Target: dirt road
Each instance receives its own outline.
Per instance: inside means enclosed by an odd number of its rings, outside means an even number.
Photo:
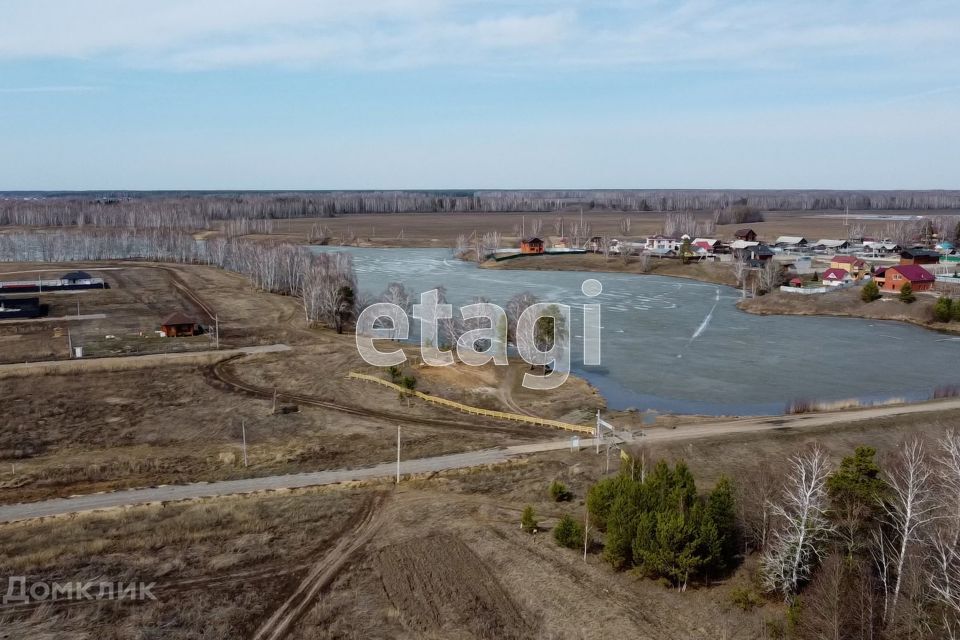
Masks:
[[[391,478],[396,472],[396,462],[387,462],[368,467],[184,485],[173,485],[78,496],[37,502],[0,506],[0,523],[136,505],[334,484],[346,482]],[[851,425],[863,421],[893,416],[917,414],[960,409],[960,397],[947,400],[918,404],[794,416],[750,418],[677,427],[670,429],[651,429],[642,436],[643,441],[659,442],[746,434],[787,429],[795,430],[836,425]],[[402,461],[401,470],[402,475],[415,475],[501,463],[530,454],[568,449],[571,439],[563,438],[528,444]],[[580,439],[581,449],[588,452],[595,443],[593,439]],[[627,441],[636,435],[622,434]]]
[[[357,519],[357,524],[349,534],[339,536],[337,544],[315,564],[300,584],[261,626],[253,636],[254,640],[279,640],[284,637],[292,626],[315,600],[318,594],[330,584],[350,558],[370,540],[385,520],[380,508],[387,495],[379,494],[370,502]]]
[[[109,370],[115,363],[117,370],[141,367],[149,367],[175,363],[179,360],[188,360],[206,356],[217,356],[227,358],[245,355],[291,351],[291,347],[284,344],[272,344],[216,350],[190,351],[130,356],[63,360],[52,360],[22,363],[0,364],[0,377],[9,372],[15,375],[21,371],[33,371],[56,372],[59,368],[66,372],[77,371],[88,367],[98,370]]]

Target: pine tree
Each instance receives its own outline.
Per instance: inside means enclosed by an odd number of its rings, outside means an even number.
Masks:
[[[953,302],[951,298],[947,296],[940,296],[937,301],[934,307],[934,316],[937,321],[942,322],[949,322],[952,318],[955,311]]]
[[[877,300],[881,297],[879,287],[875,281],[871,280],[863,286],[861,293],[861,299],[867,303]]]
[[[521,529],[526,532],[531,533],[535,533],[537,529],[538,525],[533,507],[528,504],[524,509],[521,519]]]
[[[561,546],[573,549],[579,549],[583,547],[584,541],[584,527],[569,514],[564,514],[553,531],[553,535],[556,542]]]
[[[615,499],[608,516],[603,555],[605,559],[617,570],[633,565],[632,545],[635,535],[638,518],[638,504],[630,494],[634,492],[622,492]]]
[[[916,297],[913,292],[911,284],[907,282],[901,287],[899,297],[900,301],[909,304],[915,301]]]
[[[733,487],[728,477],[721,476],[708,498],[706,511],[707,519],[715,528],[720,547],[720,554],[716,562],[710,567],[715,571],[722,572],[732,565],[739,549],[739,543],[736,520],[736,508]]]

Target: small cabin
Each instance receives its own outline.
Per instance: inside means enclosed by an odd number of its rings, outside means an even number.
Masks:
[[[736,231],[734,235],[735,239],[739,240],[743,240],[749,242],[755,242],[757,239],[757,235],[755,231],[749,228],[744,228]]]
[[[93,278],[90,274],[84,271],[74,271],[63,275],[61,278],[66,285],[87,285],[92,284]]]
[[[529,237],[521,240],[521,253],[526,254],[542,254],[544,251],[544,244],[543,240],[537,237]]]
[[[182,337],[195,336],[200,334],[201,330],[200,326],[195,319],[181,312],[175,312],[165,318],[161,324],[161,331],[165,337]]]
[[[900,265],[907,265],[939,264],[941,255],[936,251],[924,249],[908,249],[901,252]]]

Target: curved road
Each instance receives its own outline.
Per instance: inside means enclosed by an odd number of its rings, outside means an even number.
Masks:
[[[396,472],[396,462],[387,462],[368,467],[184,485],[171,485],[70,497],[37,502],[0,506],[0,523],[136,505],[306,487],[393,477]],[[749,418],[677,427],[673,429],[655,429],[644,435],[644,441],[655,442],[694,439],[789,429],[799,429],[848,424],[886,417],[960,409],[960,398],[918,404],[791,416]],[[529,454],[567,449],[570,445],[570,439],[554,439],[543,442],[402,461],[400,470],[404,475],[429,473],[501,463]],[[594,439],[580,439],[580,446],[588,450],[595,445]],[[630,433],[617,434],[622,441],[633,439]]]

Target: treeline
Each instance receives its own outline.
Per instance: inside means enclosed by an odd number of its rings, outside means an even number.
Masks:
[[[218,237],[205,241],[198,241],[189,233],[175,230],[149,229],[138,231],[111,229],[87,229],[78,231],[18,232],[0,235],[0,261],[11,262],[39,261],[57,263],[65,262],[134,259],[164,262],[211,265],[243,275],[262,291],[301,298],[307,322],[321,323],[341,331],[354,319],[357,311],[356,279],[351,255],[337,252],[314,254],[308,248],[288,242],[261,242],[235,237]]]
[[[107,226],[112,227],[204,229],[221,220],[329,217],[344,214],[369,213],[388,214],[392,213],[525,212],[544,213],[577,207],[626,211],[734,211],[736,206],[762,210],[921,210],[960,209],[960,191],[820,191],[798,190],[652,190],[506,191],[358,191],[251,193],[120,193],[101,196],[78,194],[35,195],[30,197],[0,196],[0,225],[49,226]]]
[[[681,589],[693,580],[706,582],[731,570],[741,554],[756,554],[760,561],[751,586],[731,590],[731,603],[745,610],[763,605],[766,600],[786,601],[787,616],[768,618],[770,637],[892,640],[902,638],[933,640],[960,638],[960,432],[948,430],[936,442],[913,436],[881,458],[872,447],[861,446],[835,466],[823,450],[815,446],[799,452],[784,463],[764,463],[734,488],[724,477],[708,495],[699,495],[688,467],[681,462],[672,468],[660,461],[648,474],[631,462],[615,477],[604,479],[591,488],[587,501],[590,519],[604,531],[603,555],[614,567],[665,580]]]

